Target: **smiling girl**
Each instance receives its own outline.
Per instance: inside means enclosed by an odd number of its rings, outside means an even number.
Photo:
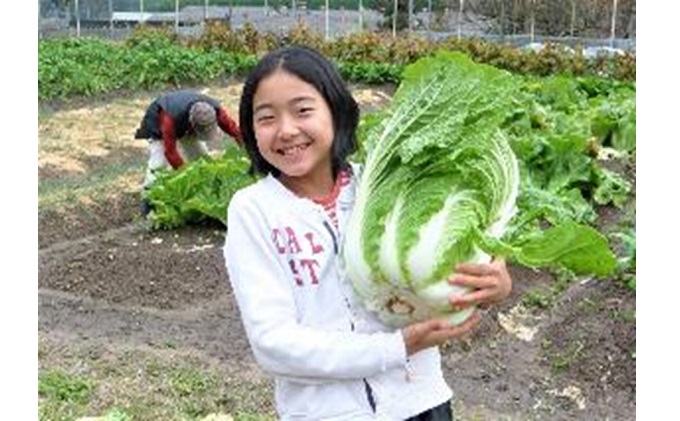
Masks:
[[[357,148],[356,132],[359,116],[358,107],[332,63],[316,51],[303,47],[288,47],[270,53],[262,59],[246,80],[240,103],[240,125],[253,172],[264,176],[256,183],[238,192],[229,204],[224,254],[229,277],[253,353],[259,365],[274,377],[277,412],[282,420],[450,420],[452,392],[443,376],[438,345],[467,333],[480,321],[477,313],[461,325],[452,327],[442,320],[431,320],[396,330],[387,328],[358,301],[343,270],[339,255],[345,226],[353,206],[355,191],[361,167],[346,160]],[[484,305],[502,300],[509,295],[512,283],[504,262],[495,259],[491,264],[460,265],[450,279],[450,283],[472,287],[475,292],[450,298],[452,306]]]

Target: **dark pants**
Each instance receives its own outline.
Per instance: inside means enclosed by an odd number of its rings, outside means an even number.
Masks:
[[[421,413],[413,417],[408,418],[406,421],[452,421],[453,417],[451,407],[451,403],[452,402],[448,401],[444,403],[431,409]]]
[[[406,421],[452,421],[453,417],[451,407],[451,400],[444,403],[405,420]],[[374,412],[376,407],[371,387],[364,379],[368,400]]]

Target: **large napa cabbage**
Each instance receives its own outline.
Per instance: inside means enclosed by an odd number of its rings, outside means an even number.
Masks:
[[[612,258],[604,238],[592,229],[571,223],[552,228],[540,236],[528,239],[516,239],[512,244],[501,241],[517,211],[515,203],[520,187],[520,175],[517,159],[500,127],[513,110],[513,102],[521,86],[510,73],[489,66],[477,64],[460,53],[442,52],[433,57],[422,59],[406,68],[402,82],[390,105],[382,112],[364,119],[362,130],[365,161],[357,191],[356,201],[343,244],[342,255],[344,267],[358,295],[371,310],[390,326],[399,327],[436,316],[447,317],[451,324],[461,323],[471,314],[472,309],[453,313],[447,298],[451,293],[463,293],[465,289],[450,285],[447,280],[456,264],[462,262],[489,262],[491,253],[509,256],[524,264],[535,266],[557,262],[575,270],[596,272],[610,270]],[[602,259],[609,261],[602,266]]]

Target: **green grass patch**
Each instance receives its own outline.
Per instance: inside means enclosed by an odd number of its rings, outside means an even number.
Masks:
[[[550,308],[555,302],[562,292],[563,293],[575,279],[573,275],[567,271],[556,271],[554,281],[547,287],[540,287],[529,290],[525,292],[521,299],[521,302],[526,308],[531,309],[544,310]]]
[[[75,376],[70,375],[60,370],[50,370],[39,375],[38,392],[41,397],[57,401],[79,404],[85,403],[92,391],[92,385],[88,381]]]
[[[39,420],[52,421],[70,420],[83,411],[89,401],[94,389],[93,383],[89,380],[80,376],[75,376],[59,369],[45,371],[39,374],[38,388],[39,402]]]
[[[580,341],[576,341],[569,346],[565,351],[557,354],[553,358],[551,364],[553,370],[557,372],[564,371],[566,370],[580,358],[584,358],[584,352],[585,344]]]

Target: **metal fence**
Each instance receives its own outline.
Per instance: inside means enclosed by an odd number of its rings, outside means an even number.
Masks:
[[[628,50],[635,49],[635,0],[39,0],[39,37],[69,36],[74,37],[93,36],[124,40],[139,23],[173,26],[175,31],[182,35],[199,36],[207,20],[223,20],[229,22],[232,28],[239,29],[248,21],[260,32],[283,33],[300,23],[323,34],[328,39],[361,31],[390,30],[395,37],[400,30],[416,32],[433,39],[450,36],[482,38],[521,45],[551,41],[570,45],[605,46]]]

